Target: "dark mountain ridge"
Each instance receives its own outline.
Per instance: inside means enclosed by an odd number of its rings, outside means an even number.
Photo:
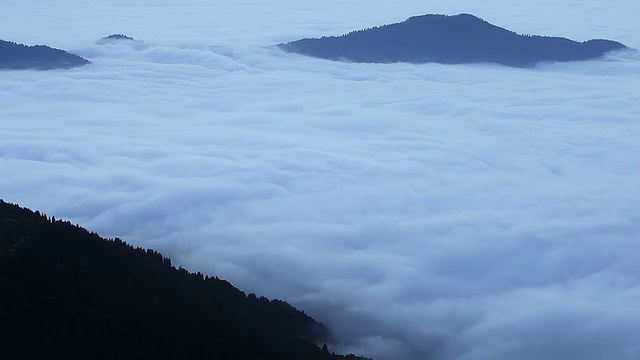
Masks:
[[[0,69],[35,69],[39,70],[66,69],[85,65],[91,62],[79,56],[60,49],[53,48],[48,46],[42,45],[29,46],[8,41],[0,40]]]
[[[315,343],[326,340],[329,335],[326,327],[283,301],[248,295],[223,280],[172,267],[171,260],[152,250],[132,247],[119,239],[107,240],[78,226],[0,200],[0,322],[4,328],[2,356],[9,359],[61,358],[74,359],[252,359],[315,359],[322,360],[345,359],[363,359],[353,355],[341,356],[330,353],[326,347],[320,348]]]
[[[103,37],[103,39],[108,40],[127,40],[131,41],[135,40],[135,39],[129,36],[122,34],[113,34]]]
[[[121,33],[115,33],[117,34],[113,34],[100,38],[96,43],[96,44],[101,45],[111,44],[124,43],[137,43],[142,42],[135,39],[134,38]]]
[[[403,22],[350,32],[346,35],[317,38],[307,38],[277,45],[285,51],[331,60],[370,63],[392,63],[396,62],[419,63],[433,62],[447,64],[476,63],[494,63],[518,67],[526,67],[541,62],[586,60],[599,57],[611,51],[625,49],[624,45],[618,42],[607,40],[593,40],[578,42],[564,38],[529,35],[522,35],[491,24],[470,14],[452,15],[425,15],[412,17]]]

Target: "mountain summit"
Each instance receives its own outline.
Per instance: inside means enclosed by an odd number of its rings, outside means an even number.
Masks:
[[[568,61],[585,60],[599,57],[611,51],[625,49],[626,46],[618,42],[607,40],[593,40],[579,42],[560,37],[551,37],[531,35],[521,35],[506,29],[496,26],[470,14],[452,15],[425,15],[412,17],[403,22],[350,32],[346,35],[317,38],[307,38],[277,45],[284,51],[338,61],[373,63],[395,63],[393,62],[458,64],[465,63],[494,63],[518,67],[528,67],[540,62]]]
[[[116,33],[101,38],[95,43],[99,45],[114,44],[124,42],[133,42],[135,43],[140,42],[132,37],[120,33]]]
[[[29,46],[8,41],[0,40],[0,69],[35,69],[39,70],[62,69],[67,69],[85,65],[91,62],[77,55],[58,49],[43,45]]]

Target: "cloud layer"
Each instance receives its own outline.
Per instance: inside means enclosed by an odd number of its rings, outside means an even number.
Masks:
[[[64,47],[92,60],[93,65],[69,71],[41,72],[9,71],[0,73],[0,198],[69,219],[99,233],[160,250],[185,267],[226,278],[244,290],[287,300],[329,325],[337,336],[335,351],[355,352],[381,359],[638,359],[640,326],[639,240],[640,98],[640,60],[636,53],[616,54],[600,61],[543,65],[533,71],[496,66],[388,65],[336,63],[282,53],[268,46],[274,43],[391,22],[424,12],[475,13],[488,21],[520,32],[567,36],[579,40],[604,36],[637,48],[636,6],[627,1],[537,2],[434,2],[428,6],[411,3],[329,2],[307,4],[285,0],[264,4],[195,0],[177,5],[169,1],[111,2],[66,1],[53,5],[35,0],[10,4],[0,17],[0,34],[10,40]],[[121,32],[144,41],[140,44],[94,44],[99,37]]]

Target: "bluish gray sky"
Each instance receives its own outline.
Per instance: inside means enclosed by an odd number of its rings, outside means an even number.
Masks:
[[[282,53],[268,46],[302,37],[339,34],[355,29],[399,21],[416,14],[468,12],[520,33],[564,36],[579,40],[607,38],[640,48],[640,6],[634,1],[343,1],[305,2],[286,0],[262,2],[222,1],[4,1],[0,13],[0,38],[32,44],[43,43],[65,48],[91,59],[94,64],[65,72],[0,71],[0,197],[80,224],[101,234],[159,250],[185,267],[227,279],[245,291],[285,299],[329,325],[342,341],[331,348],[386,359],[637,359],[640,355],[640,264],[640,190],[640,93],[640,57],[635,53],[615,54],[598,61],[542,65],[535,69],[515,69],[491,65],[345,64]],[[96,45],[95,40],[112,33],[124,33],[144,43]]]

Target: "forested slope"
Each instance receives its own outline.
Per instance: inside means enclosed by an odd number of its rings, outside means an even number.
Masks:
[[[135,248],[118,239],[108,240],[77,226],[0,200],[0,322],[4,329],[2,353],[7,359],[55,358],[78,359],[337,359],[346,357],[334,355],[314,344],[326,340],[328,333],[324,326],[285,302],[245,294],[226,281],[173,267],[169,259],[154,251]]]

